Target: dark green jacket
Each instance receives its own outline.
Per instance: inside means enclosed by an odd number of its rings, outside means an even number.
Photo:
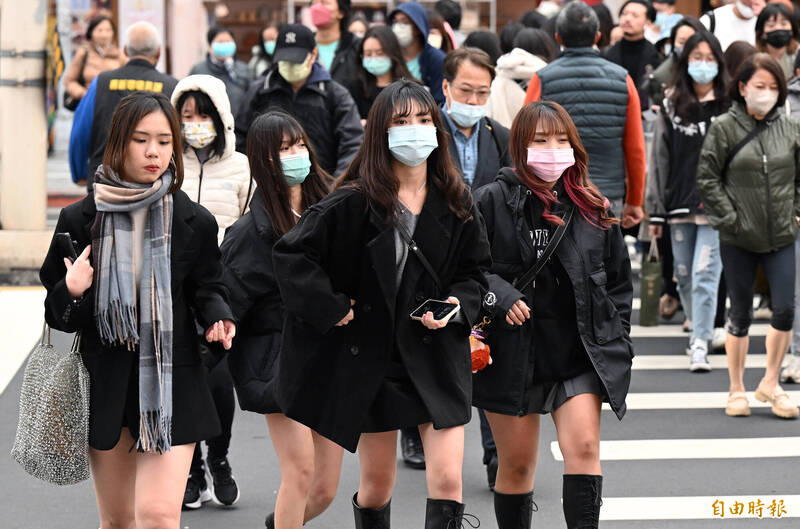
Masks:
[[[703,205],[711,225],[720,232],[720,242],[758,253],[772,252],[795,242],[798,228],[795,218],[800,214],[800,125],[786,116],[782,108],[772,111],[767,117],[768,127],[742,148],[731,161],[726,175],[721,175],[722,168],[729,152],[756,126],[756,120],[746,113],[744,106],[735,101],[730,110],[716,119],[710,127],[701,152],[697,175],[697,183],[703,199]]]

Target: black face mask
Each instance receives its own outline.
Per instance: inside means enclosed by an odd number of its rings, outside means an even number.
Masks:
[[[764,36],[766,43],[773,47],[778,48],[784,47],[788,45],[792,38],[792,32],[789,30],[775,30],[764,34]]]

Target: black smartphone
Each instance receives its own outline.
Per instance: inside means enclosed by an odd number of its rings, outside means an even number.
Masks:
[[[60,232],[55,234],[56,244],[62,257],[69,258],[72,262],[76,261],[78,257],[75,246],[75,243],[68,232]]]
[[[424,315],[428,312],[432,313],[435,320],[448,320],[459,310],[460,306],[446,301],[428,299],[411,313],[410,317],[415,320],[421,320]]]

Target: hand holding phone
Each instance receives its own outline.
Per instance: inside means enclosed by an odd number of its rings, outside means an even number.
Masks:
[[[69,294],[74,298],[79,298],[92,286],[94,269],[89,262],[89,255],[91,251],[91,245],[87,245],[80,255],[73,261],[64,256],[64,263],[67,269],[65,281]]]
[[[430,299],[426,301],[411,313],[410,317],[421,322],[426,327],[433,330],[445,327],[449,321],[460,309],[460,305],[458,299],[451,296],[445,301]]]

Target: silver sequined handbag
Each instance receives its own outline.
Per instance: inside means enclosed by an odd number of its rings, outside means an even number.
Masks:
[[[50,344],[50,327],[45,325],[41,340],[32,353],[25,369],[20,398],[19,420],[11,455],[30,475],[47,482],[60,485],[74,484],[90,478],[88,456],[89,404],[89,376],[80,356],[80,333],[76,334],[69,354],[60,353]]]

